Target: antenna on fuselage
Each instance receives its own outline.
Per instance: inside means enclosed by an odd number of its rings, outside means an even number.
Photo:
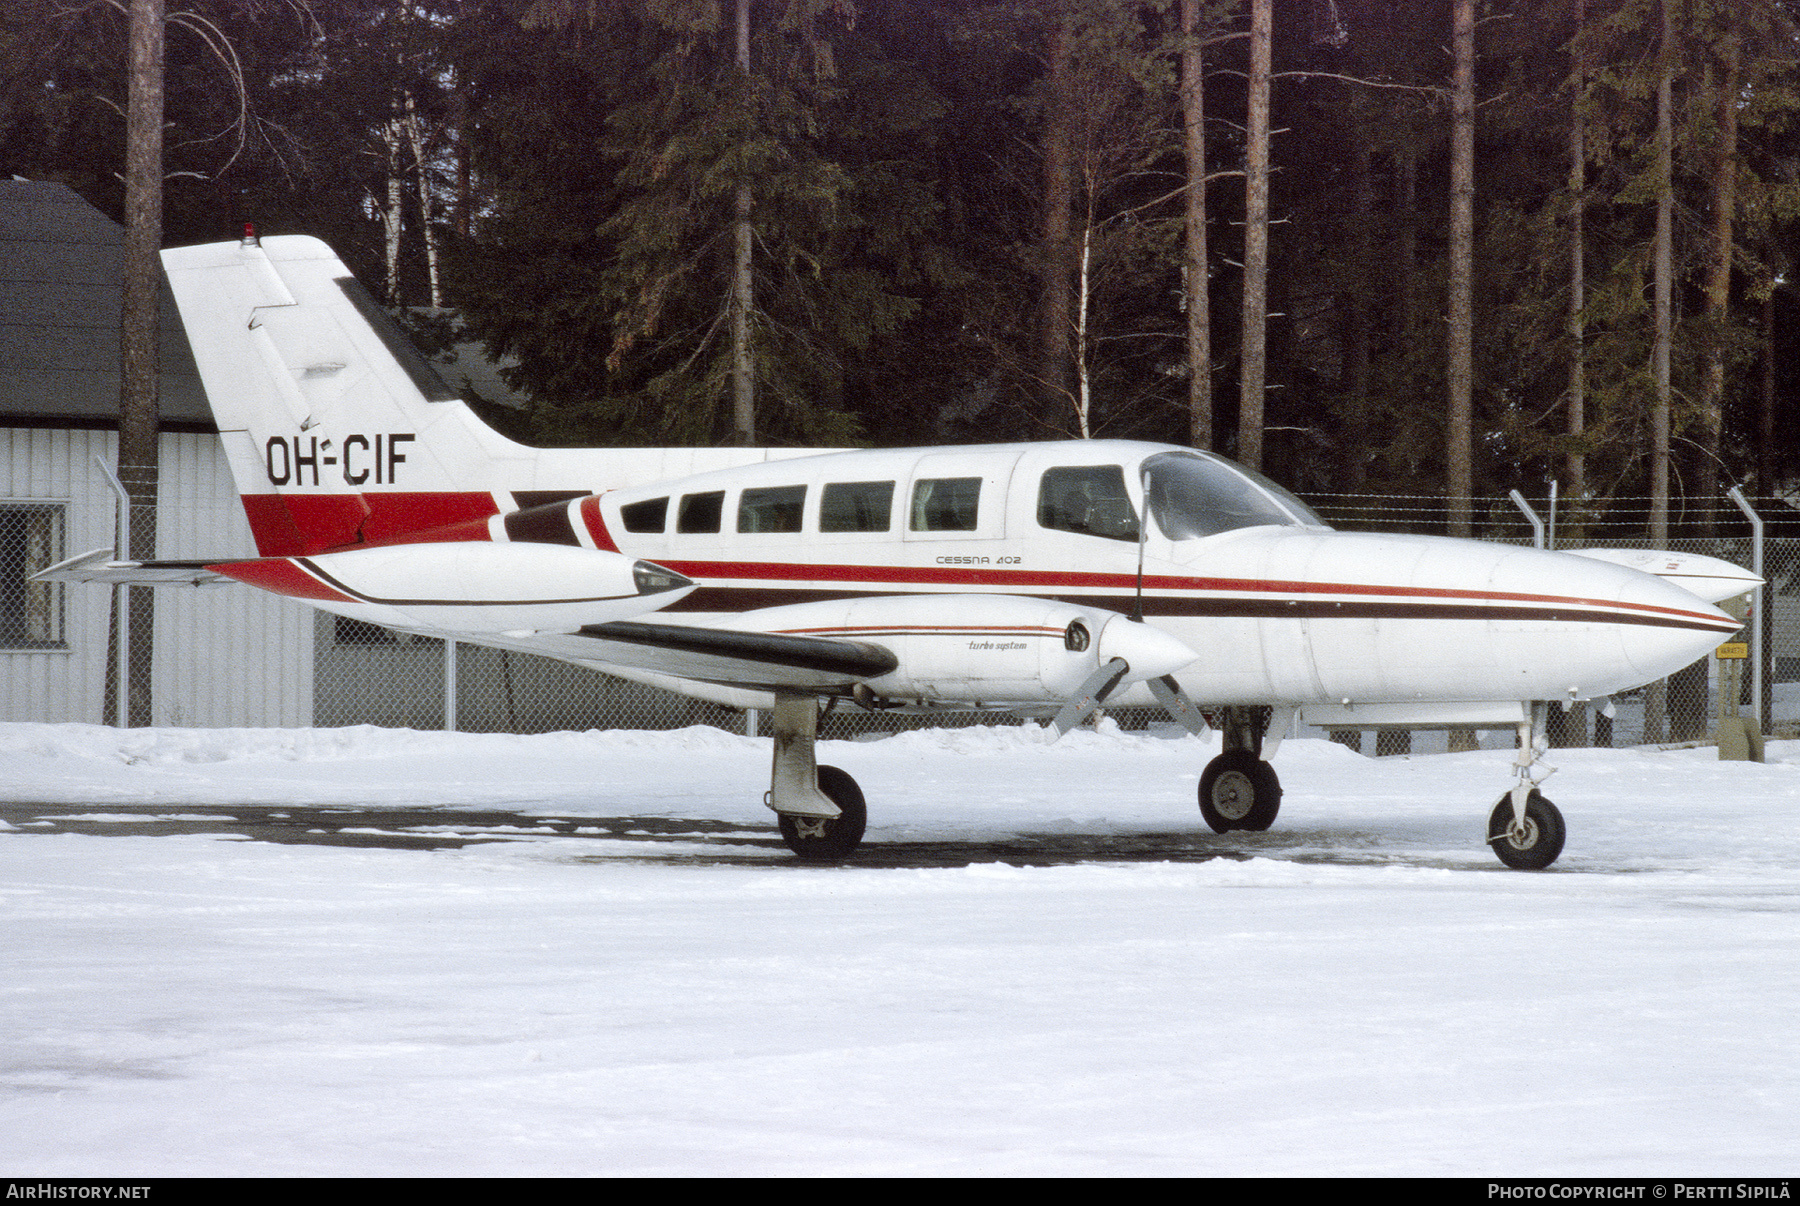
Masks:
[[[1143,623],[1143,589],[1146,542],[1149,518],[1147,472],[1146,461],[1140,461],[1139,471],[1140,485],[1140,503],[1138,519],[1138,548],[1135,592],[1133,610],[1128,618],[1134,622]]]

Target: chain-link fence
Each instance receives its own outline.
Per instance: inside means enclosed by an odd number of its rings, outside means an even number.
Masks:
[[[707,724],[740,733],[757,731],[761,717],[536,656],[416,637],[325,614],[235,586],[193,592],[30,583],[30,574],[68,555],[68,504],[38,500],[0,501],[0,652],[66,654],[47,663],[79,671],[80,654],[93,664],[95,684],[79,714],[15,699],[9,714],[136,724],[353,724],[516,733],[603,728],[665,729]],[[1552,710],[1552,740],[1559,745],[1627,745],[1709,740],[1719,708],[1719,662],[1709,657],[1679,674],[1613,698],[1606,715],[1596,705]],[[1770,736],[1800,736],[1800,538],[1770,538],[1764,542],[1765,607],[1762,622],[1762,712]],[[1342,497],[1312,500],[1327,521],[1344,530],[1442,532],[1443,498]],[[1004,712],[873,713],[843,702],[825,714],[822,735],[839,739],[925,727],[1022,722]],[[1702,553],[1748,567],[1754,556],[1748,526],[1735,508],[1711,517],[1718,534],[1668,540],[1671,551]],[[1565,514],[1551,538],[1559,548],[1650,546],[1639,527]],[[1424,752],[1452,747],[1454,733],[1338,731],[1331,735],[1368,753]],[[1531,524],[1514,504],[1480,500],[1479,536],[1528,544],[1535,537]],[[1106,713],[1128,730],[1169,726],[1160,710],[1126,708]],[[61,680],[44,673],[35,687],[14,657],[11,691],[55,693]],[[1744,714],[1755,714],[1748,670],[1733,680]],[[1498,730],[1477,738],[1488,746],[1511,744],[1512,733]],[[207,693],[218,697],[205,707],[192,701]],[[122,624],[119,611],[128,605],[135,618]],[[1766,513],[1786,513],[1785,504],[1769,504]],[[182,556],[187,550],[162,548],[162,556]],[[117,691],[121,665],[128,690]]]

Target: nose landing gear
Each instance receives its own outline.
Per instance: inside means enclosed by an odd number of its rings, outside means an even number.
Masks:
[[[1540,701],[1529,704],[1529,719],[1519,724],[1519,752],[1514,769],[1518,781],[1513,789],[1501,797],[1489,816],[1487,841],[1501,861],[1513,869],[1538,870],[1548,867],[1561,855],[1567,831],[1560,811],[1537,788],[1555,769],[1546,767],[1534,775],[1547,748],[1548,704]]]

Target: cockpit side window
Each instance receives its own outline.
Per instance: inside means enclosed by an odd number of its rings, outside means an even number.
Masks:
[[[1304,502],[1278,485],[1251,470],[1219,458],[1196,452],[1172,452],[1153,455],[1143,462],[1149,511],[1165,535],[1174,540],[1196,539],[1239,528],[1270,525],[1328,527]]]
[[[1038,504],[1038,524],[1044,528],[1131,542],[1139,539],[1138,519],[1126,492],[1123,468],[1117,464],[1050,468],[1041,477]]]

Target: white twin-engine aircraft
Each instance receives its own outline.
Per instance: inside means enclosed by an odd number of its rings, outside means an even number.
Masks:
[[[731,706],[771,709],[774,752],[770,804],[788,844],[803,859],[841,859],[859,844],[866,820],[862,793],[846,773],[814,762],[820,699],[873,709],[994,709],[1049,717],[1064,731],[1101,705],[1161,705],[1196,734],[1217,726],[1223,747],[1200,777],[1199,811],[1214,831],[1265,830],[1275,819],[1282,789],[1268,760],[1298,710],[1308,723],[1348,728],[1518,726],[1517,782],[1492,810],[1487,842],[1510,867],[1544,868],[1563,848],[1564,821],[1537,789],[1546,705],[1603,698],[1686,667],[1741,625],[1710,603],[1750,590],[1758,579],[1718,559],[1656,555],[1651,574],[1603,559],[1464,540],[1335,532],[1283,488],[1221,457],[1174,446],[1106,440],[814,453],[777,449],[533,450],[496,435],[451,391],[325,245],[308,237],[247,238],[162,255],[261,556],[251,561],[125,563],[103,549],[47,571],[59,579],[144,582],[236,580],[342,615],[406,631],[549,656]]]

